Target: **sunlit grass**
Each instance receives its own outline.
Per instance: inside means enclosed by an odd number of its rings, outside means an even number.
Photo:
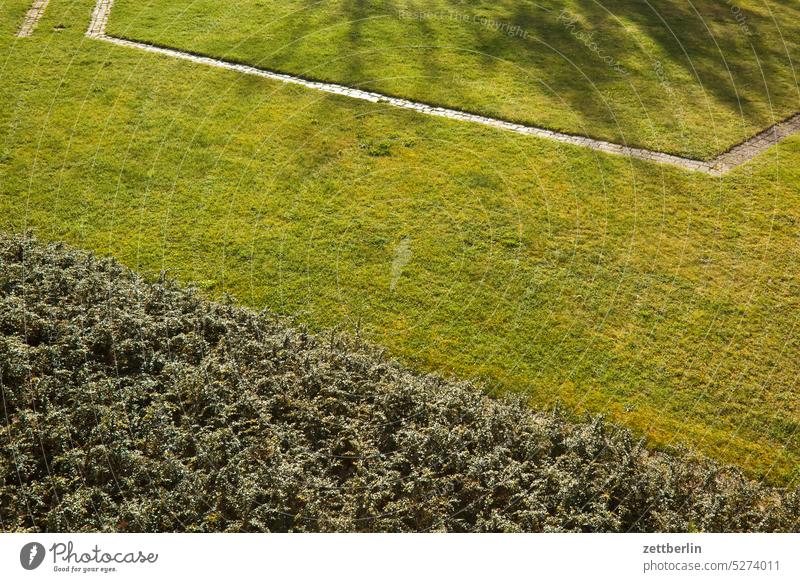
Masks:
[[[796,136],[721,180],[714,178],[324,94],[113,46],[83,37],[93,1],[53,2],[32,38],[19,40],[12,34],[28,3],[17,0],[0,4],[0,228],[16,231],[32,228],[43,238],[63,240],[114,256],[151,276],[165,269],[184,281],[197,281],[210,297],[227,291],[244,304],[290,314],[315,329],[337,326],[363,335],[417,368],[482,380],[489,391],[523,393],[539,408],[560,403],[573,411],[602,411],[661,445],[679,442],[773,480],[798,478],[800,407],[797,396],[800,200],[800,140]]]
[[[233,3],[214,0],[117,0],[109,27],[112,34],[249,63],[313,78],[338,82],[573,133],[708,159],[800,109],[795,66],[799,59],[800,11],[795,4],[744,0],[733,3],[711,0],[646,2],[641,0],[495,1],[430,0],[247,0]]]

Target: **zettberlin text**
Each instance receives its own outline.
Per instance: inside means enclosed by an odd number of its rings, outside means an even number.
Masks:
[[[643,554],[702,554],[702,547],[692,543],[688,543],[681,545],[674,545],[667,543],[666,544],[650,545],[643,545]]]

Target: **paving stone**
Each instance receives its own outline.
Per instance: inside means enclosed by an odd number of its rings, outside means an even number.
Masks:
[[[43,15],[50,0],[35,0],[30,9],[29,9],[17,34],[18,37],[28,37],[32,35],[39,21]]]

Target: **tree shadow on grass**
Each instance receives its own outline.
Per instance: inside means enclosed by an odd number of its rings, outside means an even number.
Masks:
[[[781,5],[774,10],[777,23],[744,5],[737,6],[734,12],[726,2],[660,2],[657,6],[645,0],[605,0],[602,5],[590,1],[572,2],[568,10],[590,31],[596,32],[592,39],[622,63],[632,62],[642,58],[654,64],[663,59],[672,70],[682,70],[683,84],[676,90],[706,96],[715,107],[755,123],[764,123],[764,111],[771,99],[776,108],[797,109],[797,88],[787,81],[793,81],[791,62],[782,43],[775,39],[780,25],[791,54],[796,55],[800,12],[797,8]],[[600,91],[619,85],[620,79],[606,72],[602,62],[566,30],[563,21],[559,24],[552,11],[544,20],[520,5],[512,16],[513,22],[531,33],[532,37],[562,52],[590,77]],[[539,66],[553,79],[553,86],[562,89],[560,95],[579,110],[583,109],[582,86],[577,92],[572,90],[571,71],[564,77],[564,63],[549,56],[544,59],[547,63]],[[631,22],[659,51],[658,55],[650,54],[625,27]],[[652,74],[651,68],[643,68],[627,80],[639,90],[653,81],[640,73]],[[521,53],[520,62],[536,63]],[[696,103],[696,107],[707,107],[712,104]],[[527,50],[537,50],[529,44]],[[688,79],[693,87],[687,87]]]

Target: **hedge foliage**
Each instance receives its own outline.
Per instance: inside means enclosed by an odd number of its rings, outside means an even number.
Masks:
[[[8,531],[797,531],[800,495],[748,481],[738,470],[681,452],[673,454],[650,452],[632,434],[597,417],[577,424],[556,413],[541,414],[512,399],[492,400],[473,386],[415,374],[347,335],[312,336],[273,316],[207,300],[165,279],[150,284],[115,262],[21,236],[1,236],[0,241],[0,383],[3,409],[0,442],[0,529]]]

